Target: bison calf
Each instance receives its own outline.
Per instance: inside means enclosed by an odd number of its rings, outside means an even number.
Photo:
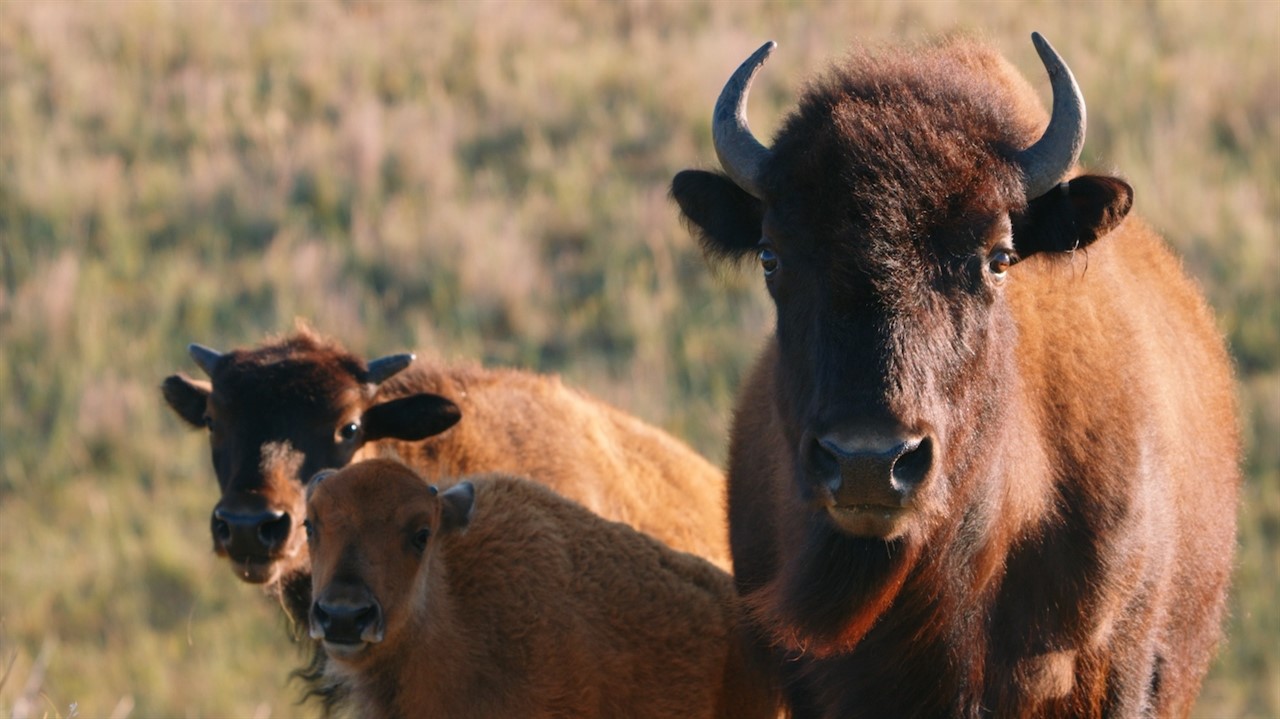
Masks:
[[[518,371],[422,362],[405,353],[367,362],[304,327],[293,335],[252,348],[221,353],[192,344],[191,355],[210,378],[208,383],[173,374],[162,385],[166,400],[185,422],[208,429],[213,463],[222,492],[210,518],[215,550],[228,558],[237,575],[281,595],[288,612],[302,622],[310,605],[308,555],[299,528],[304,517],[303,482],[322,468],[338,468],[358,459],[393,453],[432,481],[481,472],[507,472],[529,477],[611,519],[625,522],[681,550],[692,552],[726,568],[728,564],[722,473],[682,442],[660,430],[563,384],[557,377]]]
[[[318,475],[307,490],[307,527],[313,567],[310,631],[328,652],[327,679],[350,691],[355,704],[371,716],[476,717],[771,717],[777,714],[765,673],[753,669],[745,643],[737,640],[734,590],[729,575],[692,555],[676,552],[620,523],[609,522],[533,482],[496,475],[461,482],[440,493],[406,465],[377,458]]]

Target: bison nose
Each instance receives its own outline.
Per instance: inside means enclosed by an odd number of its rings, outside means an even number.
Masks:
[[[339,602],[328,603],[318,599],[311,607],[311,637],[317,639],[321,639],[332,644],[357,644],[380,641],[381,637],[381,611],[376,601]]]
[[[289,513],[271,510],[249,514],[242,514],[220,508],[213,511],[212,527],[215,540],[230,556],[238,558],[267,557],[284,544],[291,530],[292,522]]]
[[[870,506],[899,507],[908,505],[914,493],[926,479],[933,464],[933,441],[930,437],[891,435],[861,432],[831,432],[812,439],[806,456],[813,481],[830,492],[832,499],[837,506],[866,505]]]

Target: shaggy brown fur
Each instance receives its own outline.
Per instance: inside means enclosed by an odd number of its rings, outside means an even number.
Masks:
[[[778,712],[767,669],[750,659],[750,644],[738,636],[737,603],[730,576],[699,558],[673,550],[623,524],[605,520],[537,484],[505,476],[474,477],[439,494],[404,464],[374,459],[313,479],[307,506],[316,604],[311,627],[329,653],[329,678],[350,685],[352,702],[367,717],[509,718],[514,717],[773,718]],[[359,618],[345,624],[335,618],[343,608]]]
[[[774,646],[797,717],[942,716],[1186,716],[1218,642],[1232,559],[1240,449],[1229,359],[1205,303],[1161,240],[1129,212],[1132,189],[1117,178],[1082,175],[1039,199],[1025,200],[1014,154],[1037,138],[1047,119],[1024,82],[993,50],[953,40],[929,48],[854,57],[809,89],[774,141],[757,201],[720,175],[686,170],[675,178],[672,193],[712,256],[734,258],[769,248],[779,264],[766,280],[777,307],[777,327],[740,394],[730,452],[730,530],[736,583],[751,605],[757,631]],[[923,436],[928,450],[914,455],[923,475],[901,511],[869,531],[847,520],[873,505],[840,504],[851,475],[832,475],[817,437]],[[1019,262],[1004,273],[1001,251]]]
[[[175,375],[164,380],[164,395],[175,411],[191,425],[210,426],[213,462],[223,493],[218,506],[285,512],[283,535],[269,556],[230,556],[236,574],[281,595],[293,619],[304,622],[309,606],[309,562],[300,527],[304,518],[303,483],[319,469],[341,467],[356,459],[389,453],[402,459],[434,483],[447,484],[456,476],[489,471],[519,474],[540,482],[607,518],[627,523],[680,550],[695,553],[725,568],[728,564],[722,473],[681,442],[666,433],[563,384],[558,377],[508,370],[418,362],[378,386],[365,383],[365,364],[340,346],[302,327],[294,335],[251,349],[228,352],[215,368],[211,384]],[[360,429],[350,440],[341,436],[342,428],[354,422]]]

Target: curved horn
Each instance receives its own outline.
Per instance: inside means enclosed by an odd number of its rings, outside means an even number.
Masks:
[[[215,368],[218,362],[221,358],[222,354],[205,346],[195,343],[188,344],[188,352],[191,357],[197,364],[207,375],[212,376]]]
[[[1026,196],[1028,200],[1040,197],[1060,183],[1079,158],[1084,143],[1086,124],[1086,110],[1083,96],[1069,68],[1048,42],[1038,33],[1032,33],[1032,40],[1050,78],[1053,96],[1053,107],[1050,121],[1041,138],[1016,156],[1025,179]]]
[[[755,76],[767,58],[776,47],[775,41],[768,41],[739,66],[723,88],[714,108],[712,132],[714,147],[723,169],[738,186],[756,198],[760,198],[759,180],[760,168],[771,153],[752,134],[747,122],[747,102],[750,86]]]
[[[377,385],[405,369],[414,361],[415,355],[409,353],[386,356],[370,361],[367,366],[366,382]]]

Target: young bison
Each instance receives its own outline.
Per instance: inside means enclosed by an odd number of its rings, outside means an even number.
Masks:
[[[556,377],[518,371],[414,362],[412,355],[394,355],[367,363],[302,326],[294,335],[251,349],[220,353],[192,344],[191,355],[212,380],[208,383],[173,374],[163,382],[164,397],[179,416],[195,427],[208,427],[213,463],[222,492],[211,519],[215,551],[229,559],[236,575],[280,595],[294,621],[304,622],[310,606],[309,566],[305,541],[298,530],[304,517],[304,481],[321,469],[342,467],[357,459],[390,453],[404,460],[430,481],[446,485],[452,477],[483,472],[504,472],[528,477],[610,519],[624,522],[678,549],[695,553],[722,567],[728,567],[723,474],[684,444],[664,432],[565,385]]]
[[[1069,69],[1038,34],[1033,38],[1053,87],[1053,116],[1046,117],[1028,84],[991,49],[964,40],[880,55],[858,54],[812,85],[767,149],[747,129],[745,107],[748,83],[773,45],[765,46],[732,76],[716,106],[713,136],[726,175],[689,171],[676,176],[672,193],[713,257],[756,257],[777,311],[776,329],[741,392],[729,452],[729,514],[735,576],[761,634],[779,645],[778,670],[788,673],[797,715],[827,717],[1175,717],[1189,713],[1219,637],[1233,554],[1240,454],[1230,362],[1205,301],[1161,239],[1130,212],[1133,189],[1116,177],[1082,174],[1075,166],[1085,135],[1085,105]]]
[[[729,576],[700,558],[672,550],[623,524],[607,521],[533,482],[497,475],[462,481],[441,492],[399,462],[375,459],[318,475],[307,489],[307,528],[313,565],[310,633],[328,652],[327,680],[344,686],[354,704],[370,717],[509,718],[513,717],[692,718],[752,719],[777,716],[767,672],[749,659],[749,644],[737,635],[736,596]]]

